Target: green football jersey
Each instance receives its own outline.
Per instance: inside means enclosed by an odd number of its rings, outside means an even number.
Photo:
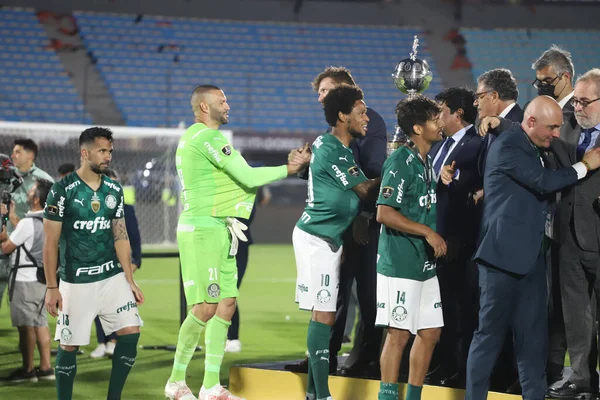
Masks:
[[[322,238],[338,248],[342,245],[342,236],[357,215],[359,210],[360,201],[358,195],[351,189],[368,179],[366,177],[356,164],[351,149],[343,145],[334,135],[324,134],[316,139],[312,145],[312,154],[309,168],[307,204],[303,213],[296,225],[299,229],[318,237]]]
[[[103,280],[122,272],[122,267],[118,261],[114,244],[114,239],[111,220],[124,218],[124,211],[123,190],[120,184],[103,175],[101,183],[97,190],[93,190],[78,176],[77,172],[73,172],[54,184],[48,196],[44,212],[44,218],[49,220],[62,222],[62,227],[60,239],[60,247],[59,274],[62,281],[73,283],[87,283]]]
[[[436,182],[433,176],[431,158],[427,155],[427,169],[418,154],[404,145],[394,152],[384,163],[380,193],[377,204],[389,206],[394,208],[407,218],[415,222],[426,225],[435,230],[436,226]],[[433,255],[433,250],[423,237],[412,235],[392,229],[382,225],[378,246],[377,272],[386,276],[424,281],[435,276],[436,261]]]
[[[183,210],[178,221],[187,224],[194,224],[204,217],[232,217],[249,218],[255,199],[257,188],[245,188],[238,183],[224,171],[224,167],[230,162],[241,156],[239,152],[233,148],[227,139],[220,131],[211,129],[201,123],[196,123],[188,128],[185,134],[181,137],[176,153],[176,169],[181,182]]]

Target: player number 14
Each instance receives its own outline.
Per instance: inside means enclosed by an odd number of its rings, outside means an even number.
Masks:
[[[405,304],[405,292],[403,291],[398,291],[397,294],[397,299],[396,303],[398,304],[403,303],[401,304]]]

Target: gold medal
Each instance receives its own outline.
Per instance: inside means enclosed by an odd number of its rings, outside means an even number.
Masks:
[[[91,200],[91,208],[94,213],[97,213],[100,209],[101,204],[100,199],[96,194],[96,192],[94,192],[94,194]]]

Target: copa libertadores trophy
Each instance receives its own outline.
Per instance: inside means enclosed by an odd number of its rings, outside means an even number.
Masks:
[[[419,44],[418,38],[415,34],[411,53],[409,57],[400,61],[397,65],[392,76],[397,89],[411,97],[426,90],[428,88],[433,76],[430,70],[428,63],[424,60],[417,58],[417,51]],[[387,153],[388,157],[395,150],[407,141],[407,136],[402,131],[400,127],[396,126],[393,133],[388,133]]]

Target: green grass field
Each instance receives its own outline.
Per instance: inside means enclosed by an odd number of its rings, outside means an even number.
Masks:
[[[240,298],[241,324],[240,337],[244,350],[236,355],[226,353],[221,378],[223,383],[227,383],[229,365],[275,360],[296,359],[304,356],[307,326],[309,315],[305,312],[300,312],[294,302],[295,266],[292,247],[288,245],[255,245],[250,248],[250,262],[242,284]],[[136,273],[136,279],[145,293],[146,302],[140,309],[144,324],[139,345],[175,344],[179,326],[178,259],[146,259],[141,270]],[[139,349],[135,366],[128,379],[123,396],[124,399],[154,399],[163,398],[164,385],[170,373],[174,352]],[[106,399],[111,360],[92,360],[88,355],[95,347],[95,333],[93,330],[91,344],[83,348],[85,354],[78,356],[78,367],[73,399]],[[21,363],[20,355],[17,351],[18,336],[15,328],[12,329],[5,299],[0,312],[0,376],[6,376]],[[13,385],[1,384],[0,399],[26,399],[55,398],[54,381]],[[188,369],[187,382],[196,394],[201,385],[204,367],[204,351],[196,353]],[[50,328],[53,335],[55,320],[49,316]]]

